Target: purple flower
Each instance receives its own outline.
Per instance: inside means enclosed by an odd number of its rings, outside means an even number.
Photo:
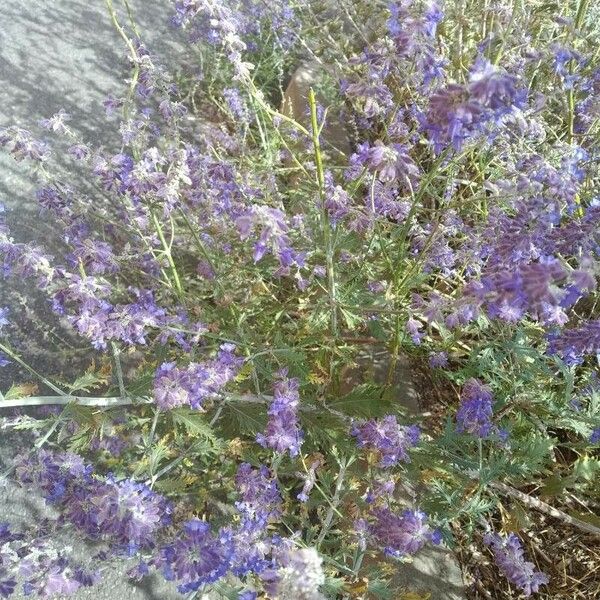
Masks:
[[[457,151],[461,148],[466,140],[472,135],[480,121],[483,109],[479,104],[470,100],[468,92],[465,86],[458,84],[451,83],[431,96],[428,113],[422,117],[422,125],[432,141],[435,151],[439,152],[449,145],[453,146]]]
[[[105,110],[107,116],[110,116],[122,107],[124,103],[122,99],[118,99],[111,95],[109,95],[102,103]]]
[[[417,320],[411,317],[407,320],[406,327],[406,331],[410,336],[414,344],[419,345],[421,341],[424,334],[420,331],[423,327],[421,323]]]
[[[75,144],[70,146],[68,150],[69,154],[78,160],[82,160],[88,157],[90,153],[89,149],[86,145],[82,144]]]
[[[186,370],[179,369],[173,361],[169,363],[164,363],[157,369],[154,380],[154,399],[158,407],[162,410],[168,410],[191,403],[190,402],[190,386],[189,375]]]
[[[414,554],[422,548],[428,542],[439,543],[439,534],[430,528],[427,515],[423,512],[418,510],[405,510],[401,515],[397,515],[387,508],[375,508],[372,513],[375,518],[374,522],[369,526],[368,531],[377,545],[383,548],[386,554],[397,557],[401,557]]]
[[[418,443],[420,435],[419,426],[399,426],[395,415],[388,415],[381,419],[372,419],[352,427],[351,434],[356,438],[358,447],[378,451],[380,455],[380,466],[385,467],[395,466],[398,462],[411,462],[407,451]]]
[[[299,424],[297,415],[299,400],[299,381],[295,378],[286,378],[287,372],[283,370],[278,376],[274,389],[274,399],[268,411],[269,419],[265,433],[257,435],[257,443],[281,453],[289,452],[291,456],[298,456],[303,436]]]
[[[71,220],[71,214],[70,205],[72,201],[68,193],[66,194],[61,193],[57,188],[50,186],[39,189],[36,193],[37,202],[44,208],[67,220]]]
[[[237,509],[243,516],[246,522],[253,527],[264,527],[267,523],[280,517],[282,498],[276,480],[272,478],[268,468],[262,465],[256,470],[249,463],[241,463],[235,478],[236,487],[240,495],[240,499],[235,504]]]
[[[380,498],[391,498],[394,492],[396,485],[395,479],[389,479],[385,480],[377,480],[367,491],[365,498],[365,502],[371,504],[375,502]]]
[[[171,508],[167,501],[144,485],[128,479],[118,481],[110,476],[104,479],[98,476],[92,477],[93,473],[91,466],[87,465],[80,456],[70,453],[57,453],[41,450],[35,454],[17,458],[15,474],[20,483],[28,488],[41,490],[46,500],[61,510],[65,519],[94,539],[104,539],[115,545],[131,551],[151,544],[157,531],[169,523]]]
[[[600,427],[598,427],[593,430],[588,441],[592,444],[596,444],[600,443]]]
[[[53,541],[50,528],[43,523],[36,529],[30,528],[26,534],[12,532],[6,524],[0,524],[0,597],[7,598],[16,592],[18,580],[22,585],[22,596],[36,595],[45,598],[54,597],[59,593],[61,598],[70,595],[83,586],[89,587],[98,581],[98,574],[89,572],[76,565],[58,544]]]
[[[304,266],[303,254],[295,252],[291,245],[291,241],[289,237],[289,227],[286,221],[286,215],[281,210],[261,205],[254,205],[251,210],[237,217],[236,224],[242,240],[246,240],[255,229],[260,229],[260,235],[254,246],[253,258],[255,262],[259,261],[269,252],[278,258],[280,265],[279,274],[283,275],[288,274],[291,266]]]
[[[58,110],[60,111],[48,119],[44,119],[40,121],[40,126],[56,133],[65,133],[69,131],[65,123],[71,120],[71,116],[62,109]]]
[[[458,424],[458,430],[462,432],[467,432],[481,438],[487,438],[494,430],[494,426],[492,422],[493,410],[493,397],[490,388],[476,379],[472,378],[465,382],[461,394],[460,404],[456,417]]]
[[[481,60],[475,65],[471,74],[469,85],[469,90],[471,98],[480,103],[483,107],[494,110],[498,110],[511,106],[517,98],[516,81],[514,77],[503,72],[487,61]]]
[[[117,481],[109,477],[106,481],[96,502],[98,512],[96,516],[99,531],[115,542],[131,548],[148,545],[153,541],[155,533],[170,522],[170,506],[163,497],[155,493],[147,486],[128,479]]]
[[[439,5],[435,1],[427,3],[425,12],[423,18],[423,24],[425,32],[431,37],[434,38],[436,34],[437,25],[443,20],[444,14]]]
[[[9,311],[8,307],[1,307],[0,310],[0,329],[1,331],[2,327],[9,324],[9,320],[6,318],[9,312]]]
[[[49,152],[47,144],[41,141],[34,139],[32,135],[29,131],[14,126],[6,128],[0,128],[0,146],[6,147],[17,161],[21,161],[25,159],[41,162],[45,161],[49,157]]]
[[[300,548],[298,549],[285,549],[277,558],[278,568],[263,574],[262,578],[265,583],[265,587],[270,597],[279,598],[287,598],[297,600],[324,600],[325,596],[318,590],[325,582],[325,576],[322,566],[322,560],[315,548]]]
[[[448,357],[447,353],[442,351],[443,352],[434,352],[430,354],[429,359],[429,365],[433,368],[445,368],[448,364]]]
[[[17,584],[15,579],[11,577],[8,577],[8,575],[4,569],[0,568],[0,594],[3,598],[7,598],[11,596],[14,592]]]
[[[114,273],[118,271],[119,267],[111,245],[105,242],[85,237],[86,238],[73,240],[73,251],[69,258],[74,265],[82,265],[87,273],[94,275],[101,275],[107,273]]]
[[[558,333],[551,333],[548,337],[549,342],[548,351],[551,354],[557,354],[563,358],[568,364],[580,364],[587,355],[600,353],[600,320],[591,320],[583,323],[578,327],[570,329],[565,329]]]
[[[196,409],[202,409],[202,404],[206,399],[216,396],[226,384],[234,378],[243,362],[243,358],[233,355],[234,346],[229,344],[223,344],[220,349],[215,359],[206,361],[202,363],[191,363],[185,368],[176,366],[173,362],[162,364],[156,371],[154,382],[154,397],[157,404],[162,410],[169,410],[179,406],[188,405]]]
[[[161,569],[166,579],[180,582],[178,588],[180,592],[185,593],[196,590],[202,585],[213,582],[221,578],[228,571],[229,559],[227,549],[218,538],[211,533],[209,524],[198,519],[193,519],[184,524],[183,531],[174,542],[161,548],[159,555],[154,562],[155,566]]]
[[[352,165],[364,165],[373,172],[378,174],[380,181],[390,183],[388,182],[399,181],[401,185],[405,185],[408,179],[411,183],[416,183],[420,174],[418,168],[412,159],[408,154],[406,147],[400,144],[394,144],[386,146],[379,139],[372,147],[367,143],[361,145],[359,152],[351,157],[350,161]]]
[[[339,185],[335,185],[332,177],[327,173],[325,185],[325,207],[333,223],[337,223],[349,213],[352,202],[348,193]]]
[[[535,564],[524,560],[524,552],[519,539],[516,535],[511,533],[507,537],[503,538],[495,534],[486,534],[483,541],[492,548],[496,564],[507,578],[522,591],[525,596],[529,596],[538,591],[540,586],[549,582],[548,576],[542,572],[534,570]]]
[[[238,88],[227,88],[223,90],[223,95],[232,114],[236,120],[244,124],[248,124],[250,120],[249,111],[245,101]]]
[[[487,61],[481,60],[475,64],[468,85],[452,83],[439,90],[431,96],[428,112],[420,116],[422,128],[428,133],[436,152],[439,152],[449,145],[459,151],[466,141],[484,133],[484,126],[493,123],[500,123],[502,117],[510,112],[513,108],[522,104],[521,94],[516,90],[516,78],[501,71]]]

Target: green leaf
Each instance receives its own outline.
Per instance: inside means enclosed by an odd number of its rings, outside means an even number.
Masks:
[[[94,407],[81,405],[74,402],[66,405],[62,414],[63,418],[75,420],[79,425],[87,425],[93,427],[99,426],[102,420],[107,420],[107,417],[105,416]]]
[[[24,384],[13,384],[9,389],[4,395],[4,400],[14,400],[30,396],[36,393],[38,389],[35,384],[30,384],[26,383]]]
[[[374,319],[367,322],[367,326],[372,336],[378,340],[383,342],[387,341],[389,337],[389,333],[385,331],[381,323],[381,319]]]
[[[78,391],[90,392],[92,390],[102,386],[107,383],[107,377],[93,372],[87,372],[76,379],[73,383],[69,385],[69,389],[70,393]]]
[[[573,484],[573,478],[569,477],[562,477],[558,474],[554,474],[543,482],[543,485],[540,490],[540,495],[546,497],[552,497],[560,495],[568,487]]]
[[[515,501],[512,505],[508,512],[507,518],[504,522],[504,526],[507,531],[518,532],[528,528],[531,526],[531,520],[529,515],[520,503]]]
[[[158,479],[155,484],[156,490],[164,494],[168,494],[179,493],[184,492],[188,486],[186,482],[180,479],[170,478],[164,479]]]
[[[370,418],[382,416],[390,412],[392,405],[387,388],[385,386],[369,383],[365,383],[357,386],[348,394],[337,400],[327,403],[331,409],[342,412],[350,416],[358,416],[366,418]]]
[[[206,421],[202,413],[194,409],[180,408],[171,411],[170,414],[175,425],[179,425],[183,427],[189,436],[194,437],[200,437],[207,440],[215,450],[221,447],[221,440],[215,434],[212,428]]]
[[[353,330],[364,321],[363,317],[355,314],[343,308],[340,308],[340,311],[349,330]]]
[[[318,448],[320,446],[325,446],[329,447],[333,442],[340,444],[347,444],[349,448],[354,446],[354,442],[347,434],[347,427],[341,418],[327,411],[321,410],[309,411],[303,411],[300,416],[303,430],[306,432],[307,438],[314,442]]]
[[[600,517],[592,513],[585,513],[577,511],[569,511],[568,514],[573,517],[580,520],[591,524],[597,526],[595,527],[600,527]]]
[[[600,470],[600,460],[586,455],[581,457],[574,463],[573,470],[573,474],[579,479],[583,479],[587,481],[592,481],[597,477]]]
[[[240,402],[230,401],[224,409],[219,424],[219,430],[225,432],[228,437],[235,437],[241,435],[248,435],[253,437],[258,433],[265,429],[267,421],[266,406],[263,404],[248,402]]]
[[[160,464],[163,460],[169,456],[170,450],[167,444],[164,440],[160,440],[158,443],[153,446],[150,452],[149,457],[149,461],[151,468],[152,473],[158,471]]]

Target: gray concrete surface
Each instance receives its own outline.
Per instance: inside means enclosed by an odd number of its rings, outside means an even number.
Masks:
[[[72,116],[69,126],[85,141],[117,150],[120,140],[117,120],[107,121],[102,103],[109,94],[119,97],[125,94],[128,69],[124,44],[112,26],[104,0],[0,0],[0,126],[15,125],[39,131],[37,124],[40,119],[49,117],[62,108]],[[70,365],[76,369],[88,360],[87,344],[67,333],[42,297],[27,283],[0,281],[0,306],[11,306],[12,342],[45,374],[68,374]],[[33,195],[35,188],[28,165],[16,162],[3,151],[0,155],[0,202],[6,206],[8,224],[16,241],[38,241],[54,253],[61,247],[55,224],[45,215],[41,218]],[[183,54],[180,33],[170,26],[171,0],[130,0],[140,31],[149,48],[172,64],[181,63]],[[15,367],[0,368],[0,390],[23,378],[23,371]],[[127,20],[121,0],[113,0],[122,21]],[[56,351],[57,346],[62,348],[61,356]],[[54,136],[45,131],[47,139]]]
[[[0,126],[16,124],[26,128],[64,108],[72,116],[71,127],[85,139],[113,148],[118,144],[119,136],[114,123],[107,123],[101,103],[109,93],[118,96],[124,92],[127,69],[122,43],[109,21],[103,0],[0,0]],[[87,360],[87,345],[81,340],[69,335],[49,309],[45,300],[26,284],[18,283],[7,286],[0,281],[0,306],[10,305],[14,325],[13,340],[40,372],[54,375]],[[41,219],[33,195],[34,185],[26,167],[0,152],[0,201],[6,205],[9,224],[15,238],[20,241],[38,240],[52,249],[60,247],[56,226],[46,218]],[[435,548],[420,553],[414,563],[399,567],[398,580],[409,589],[415,588],[432,591],[431,600],[458,600],[463,598],[460,571],[450,552]],[[184,60],[177,33],[169,30],[170,0],[131,0],[139,27],[150,48],[173,64]],[[140,587],[127,582],[123,575],[125,567],[108,567],[101,586],[76,594],[75,600],[109,598],[113,600],[168,600],[182,597],[157,577],[148,579]],[[50,514],[42,499],[27,494],[6,480],[0,483],[0,519],[16,524],[26,524]],[[0,429],[0,473],[17,451],[31,445],[31,440],[22,434],[8,434]],[[418,400],[405,363],[400,363],[396,382],[400,397],[410,414],[418,413]],[[18,368],[0,368],[0,389],[7,389],[12,381],[22,380],[24,375]],[[79,556],[91,556],[93,552],[82,540],[68,539],[63,543],[73,545]],[[375,365],[375,379],[380,363],[372,356],[364,359]],[[33,334],[41,321],[47,333]],[[362,377],[368,370],[359,367]]]

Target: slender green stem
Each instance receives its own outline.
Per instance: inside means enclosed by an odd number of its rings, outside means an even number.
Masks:
[[[105,0],[113,24],[115,28],[128,47],[134,66],[128,94],[128,98],[124,108],[124,116],[127,121],[128,115],[128,106],[133,99],[133,98],[139,77],[140,70],[138,53],[133,43],[119,22],[113,4],[112,0]]]
[[[123,4],[124,4],[127,12],[130,24],[133,31],[138,38],[140,37],[140,33],[137,27],[137,26],[130,3],[129,4],[128,0],[123,0]]]
[[[567,124],[567,142],[572,143],[574,137],[575,113],[576,106],[574,84],[572,83],[570,88],[567,93],[567,103],[568,107]],[[581,0],[578,6],[574,24],[574,29],[579,30],[583,23],[588,8],[589,0]],[[569,60],[569,74],[573,75],[574,64],[573,60]]]
[[[273,117],[277,118],[290,124],[297,130],[305,135],[310,137],[310,132],[303,126],[294,119],[285,114],[274,109],[265,101],[262,93],[256,87],[253,81],[249,78],[245,78],[243,81],[248,86],[248,90],[251,95],[257,102],[261,108]]]
[[[154,415],[150,431],[147,442],[147,448],[151,447],[153,443],[159,418],[161,410],[157,408],[154,413]]]
[[[358,547],[356,553],[352,570],[355,576],[358,577],[358,574],[362,565],[363,560],[366,552],[367,551],[363,548]]]
[[[517,14],[517,8],[518,0],[513,0],[513,7],[510,19],[499,46],[495,57],[493,61],[493,65],[498,65],[502,57],[507,40],[512,33],[513,25],[515,21]]]
[[[181,297],[183,297],[183,290],[176,266],[172,256],[171,249],[164,236],[162,229],[155,212],[151,210],[151,216],[155,229],[163,247],[163,250],[170,268],[177,294]]]
[[[0,349],[7,355],[33,375],[37,377],[41,381],[51,389],[62,396],[68,396],[68,394],[59,388],[38,372],[26,363],[16,354],[6,346],[0,342]]]
[[[345,477],[346,471],[350,463],[344,461],[340,463],[340,470],[337,477],[335,491],[323,524],[320,534],[317,539],[316,546],[318,549],[325,538],[331,527],[334,515],[336,512],[340,514],[337,508],[340,502],[344,479]]]
[[[111,342],[111,347],[118,385],[119,387],[119,392],[122,397],[127,397],[127,392],[124,383],[123,371],[120,359],[120,350],[115,342]]]
[[[333,248],[331,236],[331,226],[326,206],[324,173],[319,135],[319,130],[316,101],[314,90],[310,87],[308,96],[311,118],[312,138],[315,160],[317,176],[317,181],[321,205],[321,223],[326,256],[326,267],[328,286],[328,291],[331,314],[330,319],[331,333],[335,340],[338,336],[338,323],[335,274],[333,259]]]

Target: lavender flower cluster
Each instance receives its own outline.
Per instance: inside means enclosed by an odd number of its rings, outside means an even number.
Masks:
[[[134,553],[140,548],[151,546],[158,531],[170,523],[171,505],[167,500],[144,485],[129,479],[116,480],[112,475],[102,478],[95,474],[91,465],[86,463],[80,456],[72,453],[55,453],[45,449],[32,454],[17,457],[15,475],[20,484],[32,490],[39,490],[45,499],[60,510],[63,519],[91,538],[108,542],[117,548],[128,553]]]
[[[367,529],[378,545],[382,547],[386,554],[399,558],[409,556],[416,553],[427,543],[431,542],[436,544],[440,542],[439,532],[430,527],[427,515],[419,510],[405,510],[399,515],[386,508],[375,508],[372,514],[374,519]]]
[[[0,597],[9,598],[18,591],[20,586],[24,596],[35,595],[42,598],[67,597],[83,587],[91,587],[98,579],[98,574],[86,570],[73,561],[64,548],[58,549],[56,544],[52,544],[52,539],[49,531],[44,532],[42,527],[37,530],[32,539],[30,531],[23,532],[17,531],[6,523],[0,523]]]
[[[209,523],[196,519],[186,523],[182,531],[173,542],[161,548],[158,555],[153,561],[153,565],[161,570],[167,579],[176,580],[180,591],[185,593],[199,589],[203,585],[222,579],[229,573],[239,578],[246,578],[250,575],[257,576],[262,582],[266,590],[274,597],[291,597],[308,600],[318,600],[324,597],[319,590],[326,578],[321,567],[322,559],[313,548],[297,549],[294,545],[293,540],[270,535],[267,530],[268,525],[278,521],[282,514],[282,498],[278,485],[266,467],[256,469],[245,463],[240,466],[236,476],[236,485],[239,495],[236,505],[239,521],[222,527],[213,534]],[[249,588],[242,597],[256,598],[255,593]]]
[[[181,406],[189,406],[195,409],[201,409],[204,402],[208,399],[216,396],[221,389],[231,380],[235,377],[243,362],[243,358],[237,357],[233,354],[235,347],[231,344],[223,344],[220,349],[215,359],[201,363],[190,363],[184,368],[178,367],[174,362],[164,363],[157,369],[154,380],[154,399],[158,407],[162,410],[168,410]]]
[[[294,378],[288,380],[286,371],[278,373],[278,379],[275,384],[274,393],[274,399],[269,409],[269,419],[266,432],[257,436],[257,443],[281,453],[289,452],[291,457],[299,455],[302,439],[302,433],[299,427],[297,414],[299,401],[299,380]]]
[[[525,560],[524,553],[520,540],[515,534],[510,534],[504,538],[497,534],[487,534],[485,537],[485,543],[492,549],[496,563],[508,579],[522,591],[525,596],[529,596],[539,590],[540,586],[548,583],[549,579],[547,575],[539,571],[535,571],[534,564]]]
[[[356,439],[358,447],[376,451],[380,454],[379,464],[383,467],[391,467],[401,462],[410,462],[410,457],[407,451],[418,444],[420,436],[420,430],[417,425],[403,426],[399,424],[395,415],[389,415],[381,419],[372,419],[362,423],[358,423],[353,426],[351,433]]]
[[[459,431],[467,432],[477,437],[484,438],[488,437],[495,429],[492,418],[493,416],[493,397],[490,388],[479,381],[475,379],[469,379],[464,385],[462,389],[459,408],[456,416]]]

